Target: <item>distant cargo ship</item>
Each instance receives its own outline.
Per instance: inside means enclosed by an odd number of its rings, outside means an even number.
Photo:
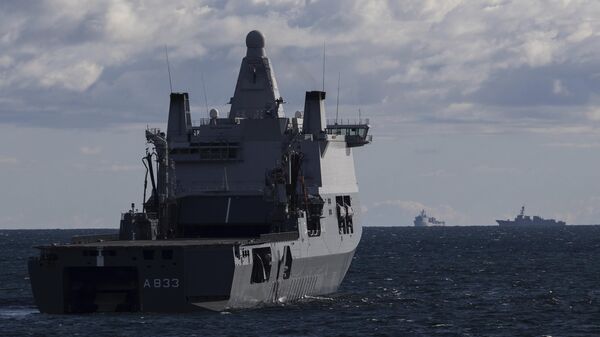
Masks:
[[[496,220],[499,226],[508,227],[522,227],[526,226],[545,227],[549,227],[564,226],[567,224],[563,221],[558,221],[554,219],[544,219],[538,216],[534,216],[532,217],[524,215],[526,207],[522,206],[520,214],[516,216],[515,220]]]
[[[444,226],[446,222],[437,220],[435,217],[428,217],[425,211],[423,209],[419,215],[415,217],[414,222],[415,227],[421,227],[440,226]]]

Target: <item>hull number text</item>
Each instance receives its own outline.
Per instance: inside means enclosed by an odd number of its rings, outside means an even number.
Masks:
[[[145,279],[143,287],[146,288],[178,288],[179,286],[179,279],[177,278],[158,278],[154,279]]]

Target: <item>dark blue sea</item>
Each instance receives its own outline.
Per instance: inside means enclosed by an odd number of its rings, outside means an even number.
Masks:
[[[293,304],[219,313],[203,312],[188,314],[124,314],[50,315],[40,314],[34,306],[26,268],[27,257],[37,253],[31,246],[52,242],[67,242],[72,235],[104,232],[108,230],[0,230],[0,336],[600,336],[600,226],[568,226],[564,228],[526,229],[506,229],[483,227],[412,228],[404,227],[370,227],[365,229],[363,238],[348,274],[338,293],[316,298],[308,298]]]

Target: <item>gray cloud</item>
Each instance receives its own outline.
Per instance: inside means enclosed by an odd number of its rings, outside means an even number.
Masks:
[[[249,29],[263,30],[288,115],[303,107],[304,91],[321,88],[321,59],[324,40],[327,49],[326,78],[329,117],[333,117],[338,72],[341,76],[340,118],[356,118],[359,107],[371,121],[375,143],[354,153],[368,224],[410,224],[421,207],[455,224],[489,224],[501,213],[514,217],[516,194],[541,214],[580,223],[597,223],[597,155],[600,114],[598,58],[600,3],[595,1],[437,0],[372,1],[360,0],[208,1],[110,0],[102,1],[50,0],[26,1],[0,1],[0,128],[7,143],[19,141],[0,153],[0,168],[6,190],[16,191],[2,200],[10,214],[0,216],[0,226],[118,226],[118,211],[140,197],[143,171],[138,155],[144,154],[143,131],[146,125],[165,126],[169,87],[163,47],[168,46],[175,91],[189,91],[194,120],[205,114],[201,77],[206,81],[209,106],[228,111],[226,103],[233,92],[241,58],[245,55],[244,38]],[[86,215],[73,214],[84,208]],[[55,191],[64,191],[58,199]]]
[[[600,4],[594,1],[463,1],[407,0],[398,2],[374,1],[203,1],[179,0],[170,2],[113,0],[93,3],[69,0],[5,1],[0,5],[0,122],[65,128],[104,127],[117,124],[162,122],[167,105],[168,86],[164,61],[164,46],[169,45],[176,91],[190,91],[193,104],[203,107],[200,74],[206,79],[210,105],[223,109],[232,92],[240,60],[244,53],[243,39],[247,31],[258,28],[266,34],[268,53],[271,58],[290,112],[302,108],[303,91],[321,87],[321,57],[323,40],[327,47],[327,91],[334,92],[338,71],[342,77],[341,100],[344,106],[343,114],[353,116],[359,107],[380,123],[382,133],[393,133],[408,122],[412,128],[428,124],[427,132],[454,130],[474,132],[501,132],[542,128],[560,128],[564,131],[595,127],[599,119],[597,58]]]
[[[532,68],[528,66],[502,71],[496,71],[484,82],[479,90],[470,95],[470,99],[481,104],[503,106],[507,107],[514,106],[580,106],[588,104],[595,93],[600,91],[600,73],[590,72],[594,64],[560,64]]]
[[[19,160],[17,158],[5,156],[0,155],[0,165],[17,165],[19,164]]]

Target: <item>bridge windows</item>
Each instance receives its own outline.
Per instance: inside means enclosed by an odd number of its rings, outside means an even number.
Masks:
[[[345,136],[346,141],[348,147],[352,147],[361,146],[371,142],[372,138],[369,134],[368,136],[369,126],[367,121],[367,124],[363,124],[359,121],[358,123],[354,124],[337,124],[337,122],[334,124],[328,124],[325,132],[330,135],[341,136]]]
[[[189,147],[179,148],[175,148],[170,151],[170,155],[174,155],[176,160],[190,160],[213,161],[236,160],[240,158],[240,143],[194,143]],[[180,157],[177,155],[186,155]]]
[[[326,132],[328,134],[336,135],[355,136],[362,137],[362,138],[366,137],[368,130],[368,126],[364,125],[345,126],[339,125],[328,125]]]

